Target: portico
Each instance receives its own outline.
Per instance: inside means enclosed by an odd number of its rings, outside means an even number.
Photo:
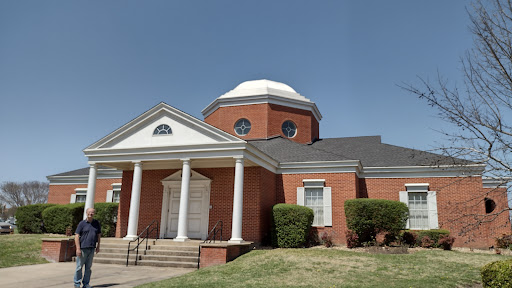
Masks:
[[[139,233],[153,220],[159,222],[161,238],[172,238],[176,241],[186,241],[191,238],[198,239],[205,239],[212,221],[222,220],[231,231],[230,242],[235,243],[245,242],[242,235],[244,203],[244,173],[245,167],[265,166],[275,170],[275,164],[245,141],[233,136],[173,108],[165,103],[161,103],[116,131],[85,149],[84,152],[89,159],[90,169],[85,207],[93,207],[96,181],[96,167],[100,165],[123,170],[123,182],[118,225],[123,225],[123,218],[126,226],[119,228],[124,239],[136,239]],[[229,214],[224,203],[213,206],[211,186],[220,176],[210,178],[194,170],[199,169],[213,175],[219,174],[219,169],[223,169],[222,178],[231,173],[230,185],[228,189],[224,183],[215,183],[223,189],[216,189],[225,200],[227,188],[232,199]],[[154,134],[152,127],[172,127],[173,134],[162,136]],[[178,130],[185,134],[177,140]],[[184,135],[193,135],[194,143]],[[209,219],[213,216],[223,219]],[[168,123],[164,126],[159,123]],[[126,212],[128,217],[123,217]]]

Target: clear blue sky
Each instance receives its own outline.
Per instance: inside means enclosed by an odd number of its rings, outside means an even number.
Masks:
[[[216,98],[247,80],[268,79],[285,83],[316,103],[323,117],[319,127],[322,138],[373,135],[381,135],[384,143],[420,149],[430,149],[442,140],[433,130],[444,125],[427,104],[396,86],[403,82],[418,83],[417,76],[434,79],[438,71],[460,85],[460,57],[473,45],[466,10],[470,1],[393,1],[141,1],[0,1],[0,181],[46,180],[45,176],[85,167],[88,162],[81,150],[162,101],[203,120],[200,111]]]

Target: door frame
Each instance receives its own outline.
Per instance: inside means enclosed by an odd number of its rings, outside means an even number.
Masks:
[[[181,170],[180,170],[162,180],[161,180],[163,187],[162,208],[160,230],[160,238],[170,238],[169,232],[171,223],[168,221],[171,211],[169,206],[172,188],[181,190]],[[192,170],[191,169],[190,187],[203,188],[203,193],[207,193],[206,197],[203,196],[207,203],[203,204],[203,208],[201,214],[202,220],[205,223],[201,229],[201,240],[206,239],[208,233],[209,221],[211,179],[208,178]]]

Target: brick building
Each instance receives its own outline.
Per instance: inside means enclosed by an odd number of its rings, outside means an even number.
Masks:
[[[246,81],[215,100],[203,110],[204,122],[165,103],[159,104],[85,149],[90,167],[47,177],[50,182],[49,203],[85,202],[87,207],[93,206],[94,202],[119,202],[118,221],[116,236],[132,239],[152,221],[157,220],[161,226],[160,236],[182,241],[192,238],[204,239],[218,220],[224,222],[224,234],[233,244],[245,241],[264,242],[269,238],[272,206],[277,203],[295,203],[311,207],[315,213],[314,226],[317,231],[332,231],[338,242],[345,242],[344,235],[347,229],[344,213],[344,200],[356,198],[375,198],[402,201],[409,206],[411,216],[408,223],[409,229],[449,229],[456,238],[455,246],[489,247],[496,236],[511,232],[509,217],[503,212],[491,222],[480,223],[476,228],[474,215],[492,214],[506,207],[508,203],[505,189],[499,183],[481,177],[484,166],[475,163],[417,150],[382,143],[379,136],[321,139],[319,131],[319,122],[322,117],[315,103],[301,95],[285,84],[267,80]]]

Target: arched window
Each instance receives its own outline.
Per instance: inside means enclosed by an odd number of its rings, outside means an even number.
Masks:
[[[239,119],[235,124],[234,129],[236,134],[240,136],[244,136],[248,134],[251,129],[251,124],[249,120],[242,118],[243,119]]]
[[[155,128],[153,135],[168,135],[172,134],[172,131],[170,126],[165,124],[162,124]]]
[[[294,138],[297,132],[297,128],[295,124],[291,121],[287,120],[282,125],[282,131],[285,136],[289,138]]]

